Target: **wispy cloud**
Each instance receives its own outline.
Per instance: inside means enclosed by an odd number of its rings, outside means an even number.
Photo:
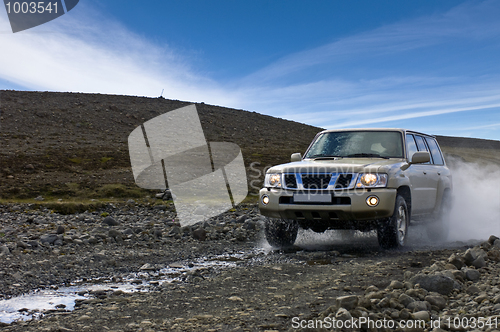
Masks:
[[[230,96],[212,80],[193,71],[185,59],[167,46],[159,46],[135,34],[117,22],[103,17],[84,4],[79,4],[78,10],[60,18],[35,30],[28,30],[17,34],[6,33],[0,34],[0,41],[3,50],[0,55],[0,78],[30,89],[104,93],[149,96],[159,96],[163,88],[165,97],[175,99],[209,102],[223,104],[233,104]],[[10,27],[5,14],[0,19],[0,27]]]

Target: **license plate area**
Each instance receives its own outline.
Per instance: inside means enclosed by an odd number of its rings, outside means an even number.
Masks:
[[[294,203],[332,203],[332,196],[331,194],[321,193],[295,193],[293,197],[294,201]]]

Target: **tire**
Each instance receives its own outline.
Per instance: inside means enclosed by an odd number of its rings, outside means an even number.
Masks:
[[[446,241],[448,237],[449,233],[450,221],[450,214],[452,203],[451,195],[449,190],[445,190],[443,194],[441,205],[438,213],[434,217],[431,223],[427,225],[426,230],[428,238],[432,241]]]
[[[380,225],[377,231],[378,241],[380,246],[385,249],[395,249],[403,247],[406,243],[409,223],[409,215],[407,205],[405,200],[401,195],[397,195],[395,203],[395,208],[392,216]]]
[[[271,246],[279,248],[284,247],[288,247],[293,245],[296,239],[298,232],[298,224],[295,220],[272,218],[266,218],[265,223],[265,235],[268,242]]]

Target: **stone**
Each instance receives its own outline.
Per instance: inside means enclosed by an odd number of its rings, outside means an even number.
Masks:
[[[483,257],[483,259],[487,255],[485,251],[479,248],[474,247],[474,248],[467,249],[463,257],[467,265],[472,265],[474,261],[478,259],[479,257]]]
[[[488,244],[489,242],[492,246],[495,242],[495,241],[499,239],[497,236],[493,235],[491,235],[488,240]]]
[[[432,308],[430,308],[431,306],[429,302],[425,301],[415,301],[408,304],[407,309],[408,309],[414,312],[430,310]]]
[[[401,294],[398,300],[399,300],[400,303],[406,307],[408,307],[409,304],[416,301],[415,300],[415,299],[406,294]]]
[[[481,303],[485,300],[488,300],[489,298],[487,294],[483,293],[481,294],[475,298],[474,297],[474,301],[480,304]]]
[[[109,226],[115,226],[119,225],[119,222],[112,217],[110,216],[106,216],[108,217],[105,217],[102,223]]]
[[[489,251],[488,250],[487,258],[495,262],[500,262],[500,249],[499,249],[495,247]]]
[[[459,270],[465,265],[465,261],[464,258],[459,256],[455,254],[452,254],[448,259],[448,263],[452,264]]]
[[[498,296],[495,296],[492,300],[493,303],[496,304],[500,304],[500,295],[496,295]]]
[[[395,280],[391,281],[391,282],[389,286],[390,289],[403,289],[404,287],[404,283],[400,281]]]
[[[414,320],[421,320],[426,321],[426,322],[430,320],[430,315],[428,311],[417,311],[419,312],[415,312],[411,315]]]
[[[10,253],[9,247],[8,247],[4,245],[2,246],[0,246],[0,256],[9,255]]]
[[[122,236],[122,233],[119,231],[115,229],[110,229],[108,232],[108,236],[112,238],[113,238],[117,239],[115,238],[120,237]]]
[[[205,241],[207,233],[204,228],[198,228],[192,232],[192,234],[193,238],[199,241]]]
[[[243,299],[240,297],[236,296],[232,296],[227,299],[234,302],[243,302]]]
[[[57,234],[61,234],[65,233],[65,227],[63,225],[59,225],[56,231]]]
[[[348,310],[344,308],[340,308],[337,312],[335,316],[336,320],[343,321],[347,321],[352,319],[352,316]]]
[[[447,300],[442,296],[436,295],[429,295],[425,297],[425,300],[433,306],[435,306],[441,310],[445,308],[447,304]]]
[[[58,235],[56,234],[45,234],[40,237],[40,241],[43,245],[43,243],[54,244],[55,241],[58,240]]]
[[[359,300],[357,296],[353,295],[350,295],[346,296],[336,297],[336,304],[338,308],[344,308],[348,310],[351,310],[356,308],[358,304]]]
[[[447,295],[453,291],[455,284],[454,280],[448,277],[439,274],[433,275],[418,274],[409,280],[414,284],[419,284],[425,290],[438,293],[442,295]]]
[[[484,257],[483,256],[479,256],[479,257],[475,259],[472,263],[473,266],[477,268],[481,268],[486,266],[486,262]]]
[[[477,286],[473,285],[471,286],[469,286],[466,290],[467,293],[472,295],[479,294],[480,290]]]
[[[464,268],[466,269],[463,269],[465,273],[465,278],[468,280],[475,282],[479,280],[480,278],[480,272],[477,270],[469,268]]]

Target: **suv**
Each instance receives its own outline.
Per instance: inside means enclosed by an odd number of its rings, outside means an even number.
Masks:
[[[346,229],[364,231],[376,230],[380,246],[384,248],[397,248],[405,245],[410,221],[419,217],[428,222],[427,233],[431,239],[436,240],[446,236],[448,228],[446,216],[451,204],[452,179],[435,136],[402,129],[346,129],[323,131],[317,134],[303,157],[298,152],[291,155],[291,163],[274,166],[266,172],[264,186],[259,193],[259,206],[261,214],[266,216],[265,234],[270,245],[277,247],[291,246],[295,241],[299,227],[317,232],[323,232],[329,229]]]

